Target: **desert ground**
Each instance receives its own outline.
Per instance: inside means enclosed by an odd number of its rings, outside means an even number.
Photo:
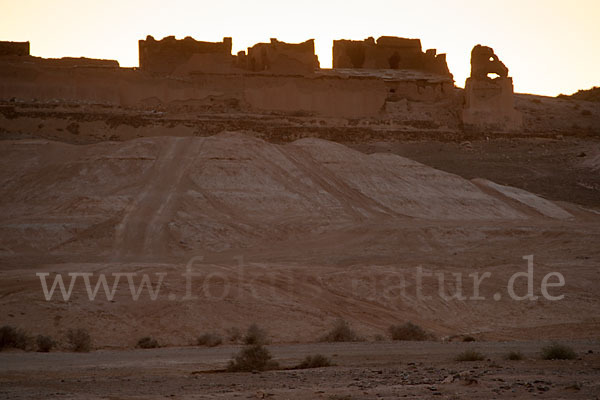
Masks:
[[[311,118],[258,117],[240,129],[219,129],[213,118],[207,131],[199,121],[183,122],[159,114],[140,124],[136,117],[116,121],[112,129],[94,107],[80,106],[72,113],[46,103],[2,106],[3,139],[0,143],[0,324],[22,329],[31,337],[49,335],[57,344],[49,354],[8,349],[0,353],[0,395],[4,398],[298,398],[351,399],[402,398],[598,398],[600,310],[600,142],[592,125],[574,132],[550,130],[534,134],[489,135],[424,132],[391,134],[364,127],[329,127],[325,121],[313,132]],[[222,370],[240,346],[227,341],[215,348],[196,347],[197,336],[209,332],[226,337],[232,329],[243,330],[253,322],[268,331],[269,349],[284,369],[255,373],[231,373]],[[346,320],[364,341],[355,343],[319,343],[320,339],[339,318]],[[388,327],[411,321],[432,335],[426,342],[389,341]],[[541,360],[540,349],[554,340],[574,347],[577,357],[572,360]],[[595,107],[590,101],[564,111],[558,100],[526,101],[532,122],[541,115],[544,101],[571,116]],[[70,353],[67,331],[80,328],[91,334],[91,353]],[[335,366],[303,370],[288,369],[312,353],[328,356]],[[453,359],[466,348],[484,353],[484,361],[458,362]],[[142,336],[154,338],[162,348],[134,349]],[[509,289],[511,276],[528,273],[531,260],[531,275],[514,281],[515,300]],[[504,358],[511,350],[521,350],[525,359],[511,362]],[[285,119],[274,131],[254,131],[258,123],[275,125]],[[58,275],[64,280],[66,298],[58,285],[49,294]],[[555,285],[543,292],[543,281],[549,275]],[[300,132],[289,125],[302,124]]]
[[[541,341],[484,342],[472,343],[406,342],[290,344],[270,346],[273,355],[285,367],[292,367],[307,355],[317,353],[327,355],[336,363],[333,367],[300,370],[286,369],[277,371],[229,373],[222,370],[233,353],[238,350],[238,346],[222,346],[213,348],[179,347],[130,351],[101,350],[86,354],[64,353],[0,353],[0,397],[8,399],[51,398],[64,399],[157,399],[170,398],[193,399],[393,399],[399,398],[428,399],[515,399],[533,398],[552,399],[597,399],[600,392],[600,346],[597,340],[567,341],[580,355],[577,360],[540,361],[538,352]],[[486,355],[486,360],[474,362],[456,362],[453,357],[466,349],[476,349]],[[506,353],[517,350],[526,355],[522,361],[504,360]]]
[[[344,145],[317,139],[304,139],[286,144],[272,144],[243,133],[225,133],[210,137],[163,137],[77,146],[39,138],[2,141],[2,323],[56,338],[57,350],[45,354],[12,350],[0,353],[2,398],[281,398],[368,399],[389,398],[597,398],[600,347],[597,286],[600,255],[599,148],[596,138],[504,138],[464,141],[376,141]],[[222,370],[241,346],[226,344],[213,348],[194,347],[196,337],[205,331],[224,335],[232,327],[243,329],[254,321],[269,332],[270,351],[284,369],[257,373],[233,373]],[[110,301],[101,290],[92,302],[80,277],[69,300],[45,300],[38,272],[49,273],[49,286],[57,273],[90,272],[93,286],[100,274],[123,273],[149,274],[152,284],[165,273],[162,290],[153,301],[144,291],[137,302],[122,280]],[[417,297],[417,270],[447,274],[444,289],[450,297],[457,289],[453,273],[462,273],[464,295],[473,295],[469,272],[492,273],[480,287],[483,302],[440,297],[439,281],[432,275],[422,280],[424,298]],[[506,284],[513,273],[527,271],[526,255],[534,255],[536,300],[515,301],[506,295]],[[387,327],[410,320],[435,335],[435,342],[389,342]],[[336,318],[345,318],[366,341],[357,343],[317,343]],[[92,353],[70,353],[64,336],[69,328],[84,328],[92,334]],[[578,352],[576,360],[540,360],[540,349],[551,341],[569,344]],[[566,285],[551,290],[566,296],[558,302],[540,297],[540,281],[549,272],[563,273]],[[310,353],[327,355],[336,366],[304,370],[288,370]],[[459,362],[453,359],[466,348],[485,353],[485,361]],[[155,337],[164,349],[132,350],[141,336]],[[188,299],[183,274],[190,265],[193,270],[193,299]],[[511,362],[504,358],[512,350],[522,351],[525,359]],[[520,295],[528,290],[523,280],[516,287]],[[465,336],[473,337],[476,342],[462,343]]]

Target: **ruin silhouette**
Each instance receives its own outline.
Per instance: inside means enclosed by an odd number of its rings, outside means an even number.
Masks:
[[[513,107],[513,86],[506,67],[489,47],[478,45],[474,47],[471,56],[471,77],[467,79],[464,92],[457,91],[444,54],[438,54],[434,48],[423,52],[419,39],[385,36],[358,41],[341,39],[333,41],[333,69],[321,69],[312,39],[299,43],[286,43],[273,38],[267,43],[258,43],[236,54],[232,55],[232,37],[226,37],[220,42],[202,42],[189,37],[178,40],[172,35],[159,40],[148,36],[139,42],[139,68],[120,68],[117,61],[80,58],[45,59],[29,56],[29,42],[0,42],[0,63],[8,72],[34,70],[40,74],[34,89],[15,72],[10,84],[0,88],[1,98],[65,99],[75,101],[106,103],[121,107],[153,107],[189,101],[221,105],[218,110],[272,112],[333,117],[415,121],[430,116],[425,126],[431,128],[444,126],[450,129],[477,129],[500,131],[514,131],[521,127],[522,117]],[[499,75],[496,79],[488,78],[490,72]],[[424,110],[422,104],[428,104],[431,110]]]

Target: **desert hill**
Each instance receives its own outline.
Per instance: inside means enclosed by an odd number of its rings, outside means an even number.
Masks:
[[[582,89],[577,91],[577,92],[570,95],[560,95],[556,97],[566,99],[582,100],[587,101],[600,102],[600,87],[593,86],[595,87],[586,90]]]
[[[557,204],[525,191],[481,179],[468,180],[393,154],[367,154],[321,139],[303,139],[283,145],[269,143],[236,132],[207,137],[157,137],[77,146],[40,139],[0,142],[2,191],[0,259],[2,263],[2,304],[8,323],[60,338],[70,326],[83,326],[91,331],[98,346],[130,346],[143,334],[155,335],[165,344],[188,344],[200,331],[219,331],[255,321],[268,328],[275,341],[313,341],[336,316],[350,320],[366,337],[382,332],[392,323],[412,319],[442,337],[473,332],[488,338],[547,336],[588,337],[597,329],[598,321],[572,314],[574,308],[589,317],[599,302],[592,283],[597,276],[598,213],[567,203]],[[536,286],[546,272],[558,270],[565,275],[567,300],[559,302],[476,301],[460,301],[433,296],[428,301],[416,297],[415,277],[418,266],[429,273],[447,272],[448,294],[456,290],[452,273],[470,274],[474,271],[490,271],[494,275],[480,289],[487,297],[504,290],[510,274],[527,268],[522,256],[536,254]],[[92,287],[101,272],[112,282],[112,273],[147,273],[156,285],[158,274],[167,274],[157,300],[133,300],[124,277],[111,301],[102,294],[90,302],[81,277],[68,303],[59,298],[46,302],[37,272],[49,273],[49,285],[56,273],[92,273]],[[186,263],[199,273],[194,288],[195,300],[184,300]],[[424,294],[439,293],[434,275],[424,280]]]

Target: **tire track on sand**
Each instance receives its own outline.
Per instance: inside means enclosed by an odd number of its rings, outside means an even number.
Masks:
[[[154,260],[168,255],[167,241],[168,225],[175,210],[177,202],[183,190],[180,186],[181,180],[193,162],[198,156],[204,143],[205,138],[188,137],[170,139],[167,146],[161,151],[144,188],[134,201],[126,208],[124,216],[116,228],[114,244],[114,261],[119,261],[123,259],[147,259]]]

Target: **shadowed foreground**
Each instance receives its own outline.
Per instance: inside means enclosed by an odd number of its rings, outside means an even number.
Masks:
[[[527,398],[538,395],[548,399],[592,399],[600,393],[600,345],[595,341],[569,342],[579,354],[580,359],[568,361],[542,361],[538,353],[544,342],[478,343],[434,343],[430,342],[396,343],[332,343],[270,346],[271,352],[284,368],[295,365],[307,355],[319,353],[330,357],[338,366],[304,370],[285,370],[256,373],[240,373],[210,372],[222,369],[237,347],[201,348],[173,348],[127,351],[99,351],[87,354],[59,353],[40,354],[0,353],[0,395],[8,399],[45,398],[92,399],[161,399],[167,397],[194,399],[266,398],[279,399],[391,399],[405,397],[446,399]],[[486,355],[486,361],[458,362],[453,359],[466,349],[474,349]],[[524,354],[524,361],[509,361],[504,359],[508,352],[517,350]]]

